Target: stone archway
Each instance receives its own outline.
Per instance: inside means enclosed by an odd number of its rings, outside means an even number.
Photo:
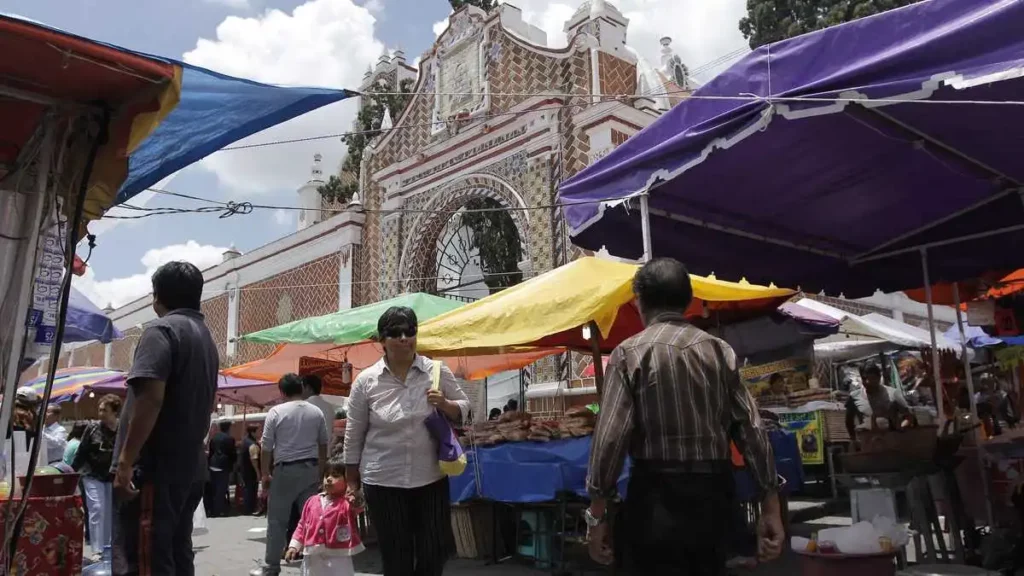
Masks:
[[[492,199],[505,208],[522,208],[526,206],[521,196],[506,182],[494,176],[481,174],[463,178],[438,189],[424,192],[432,197],[422,208],[424,212],[417,215],[409,227],[401,253],[400,266],[401,278],[407,279],[404,288],[406,292],[437,293],[438,244],[456,213],[470,202],[477,199]],[[529,213],[525,210],[513,210],[508,213],[512,220],[518,233],[523,259],[529,259]]]

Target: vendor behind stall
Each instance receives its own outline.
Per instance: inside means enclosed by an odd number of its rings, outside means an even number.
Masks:
[[[846,404],[846,426],[852,441],[856,443],[856,429],[874,430],[879,428],[879,421],[885,421],[888,426],[884,429],[894,430],[907,427],[913,422],[913,416],[905,397],[896,389],[882,384],[882,369],[876,364],[870,364],[861,370],[863,386],[852,389],[850,397]]]

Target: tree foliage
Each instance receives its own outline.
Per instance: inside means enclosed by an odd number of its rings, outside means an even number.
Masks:
[[[380,126],[384,116],[385,109],[389,111],[393,121],[397,121],[399,116],[404,110],[410,99],[414,82],[410,79],[403,80],[396,91],[393,84],[382,79],[363,94],[363,104],[357,115],[354,131],[342,136],[342,141],[348,146],[347,155],[342,165],[342,176],[330,176],[329,181],[317,189],[326,200],[348,201],[358,190],[360,167],[366,146],[376,137],[381,134]]]
[[[481,267],[485,281],[492,294],[522,281],[522,274],[518,267],[522,257],[521,240],[514,221],[498,201],[490,198],[478,198],[469,201],[465,206],[466,212],[461,213],[462,223],[473,231],[473,247],[479,249]],[[488,210],[483,212],[473,212],[473,210]]]
[[[328,202],[335,202],[344,203],[351,199],[354,194],[355,190],[348,187],[344,186],[340,177],[335,175],[331,175],[326,183],[318,187],[317,189],[321,196]]]
[[[478,7],[488,12],[494,8],[496,4],[496,0],[449,0],[451,6],[454,11],[457,11],[465,6],[470,5]]]
[[[879,13],[918,2],[919,0],[747,0],[747,16],[741,19],[738,27],[753,49],[765,44],[778,41],[845,22]]]

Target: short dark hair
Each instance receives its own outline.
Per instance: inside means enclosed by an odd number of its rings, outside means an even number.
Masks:
[[[861,373],[865,376],[872,374],[879,376],[883,375],[882,374],[882,370],[879,365],[874,363],[870,363],[862,368]]]
[[[507,407],[511,410],[517,410],[518,408],[518,401],[514,399],[510,399],[507,403]]]
[[[320,377],[314,374],[309,374],[302,377],[304,386],[309,387],[313,392],[315,396],[321,394],[322,388],[322,381]]]
[[[116,413],[120,413],[122,405],[122,400],[119,396],[112,394],[107,394],[99,399],[97,406],[100,407],[106,406]]]
[[[378,319],[377,331],[378,339],[382,342],[385,338],[385,334],[391,329],[398,327],[418,328],[418,320],[415,311],[409,307],[399,306],[388,308]]]
[[[246,430],[247,434],[255,435],[258,433],[259,429],[259,425],[257,424],[249,424],[246,426]]]
[[[204,281],[201,271],[194,265],[188,262],[180,261],[166,263],[159,267],[152,277],[153,292],[157,301],[169,310],[185,309],[200,310]]]
[[[225,433],[229,432],[233,424],[229,421],[222,421],[219,423],[219,427],[220,431]]]
[[[292,397],[301,395],[303,391],[303,378],[293,373],[288,373],[281,377],[278,384],[279,389],[282,395],[286,397]]]
[[[495,418],[499,417],[502,413],[501,409],[497,408],[492,408],[489,413],[489,418]]]
[[[327,462],[325,466],[325,475],[329,475],[345,477],[346,464],[342,458],[338,457],[332,457]]]
[[[693,298],[693,292],[691,280],[687,268],[680,262],[671,258],[656,258],[643,265],[637,272],[633,281],[633,291],[645,313],[652,312],[665,312],[669,311],[682,313],[688,308]]]

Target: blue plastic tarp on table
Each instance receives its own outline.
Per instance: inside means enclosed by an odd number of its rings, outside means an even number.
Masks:
[[[513,443],[467,451],[468,465],[465,474],[450,479],[450,494],[452,502],[481,499],[518,504],[556,501],[559,494],[567,492],[586,497],[585,485],[591,441],[589,437],[543,443],[529,442]],[[797,491],[804,483],[798,447],[795,436],[781,432],[772,432],[771,437],[779,473],[786,479],[786,491]],[[738,498],[744,501],[753,500],[756,492],[748,473],[739,470],[736,475]],[[628,460],[619,481],[619,493],[625,497],[630,468]]]

